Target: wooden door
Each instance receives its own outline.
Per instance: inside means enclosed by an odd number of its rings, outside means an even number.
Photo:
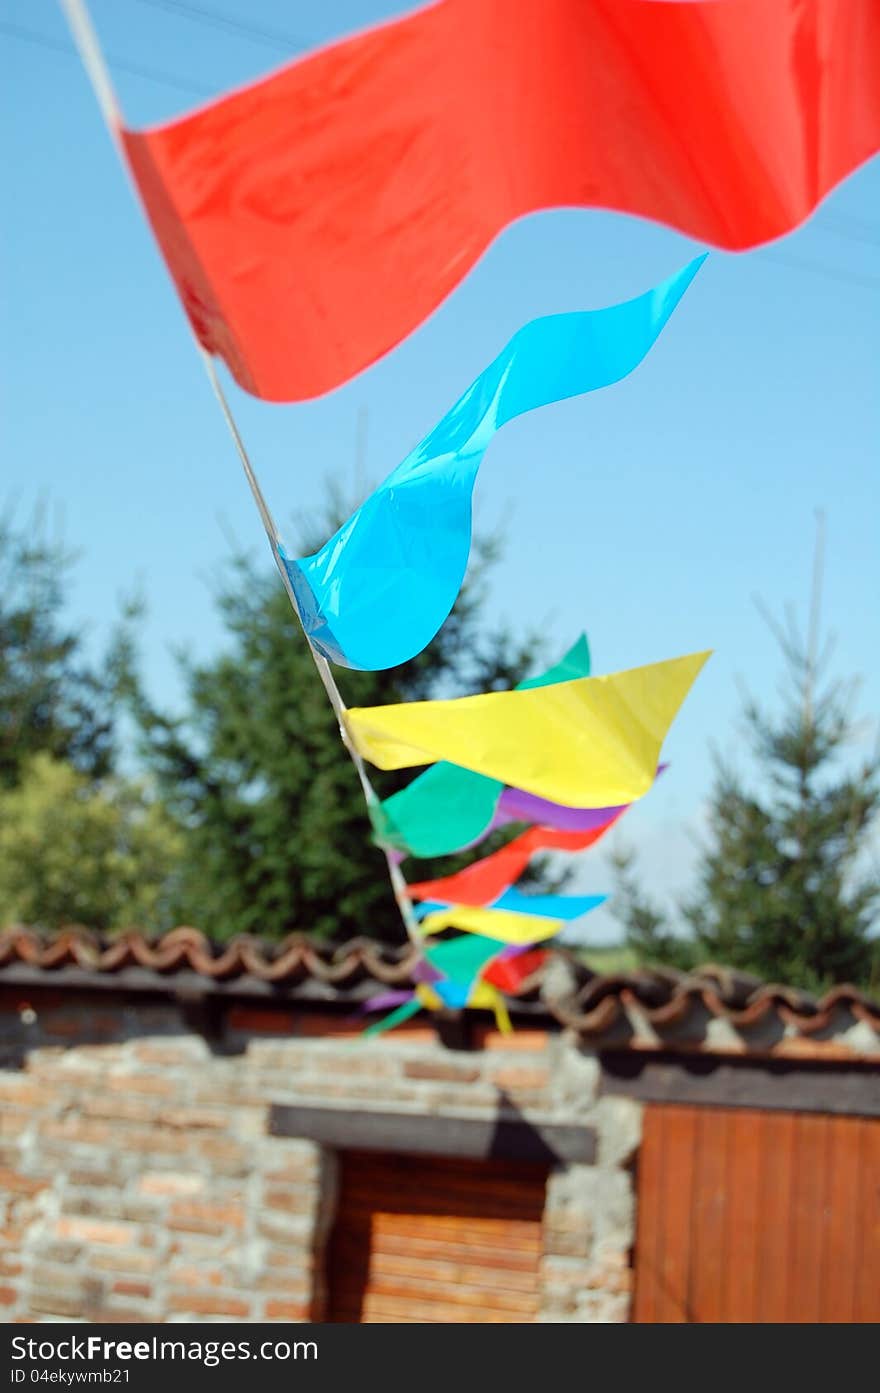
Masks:
[[[657,1105],[646,1107],[638,1168],[638,1202],[634,1320],[642,1322],[880,1322],[880,1121],[847,1117],[733,1109]]]
[[[542,1218],[547,1172],[544,1166],[513,1162],[484,1162],[349,1151],[342,1154],[339,1203],[328,1255],[328,1321],[345,1323],[438,1322],[470,1323],[533,1322],[538,1313]]]

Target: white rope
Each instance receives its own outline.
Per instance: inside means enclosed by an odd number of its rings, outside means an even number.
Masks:
[[[212,358],[193,335],[196,347],[234,443],[288,597],[302,629],[317,670],[337,719],[341,738],[356,768],[368,809],[372,813],[378,808],[380,801],[371,782],[362,757],[351,736],[346,717],[347,709],[327,661],[315,648],[305,627],[292,585],[280,552],[278,532],[220,381]],[[121,109],[84,0],[59,0],[106,125],[128,172],[128,167],[120,149],[119,130],[122,123]],[[411,901],[408,896],[406,882],[394,857],[394,848],[377,836],[377,843],[384,855],[393,892],[409,939],[418,944],[421,940]]]
[[[121,110],[89,13],[83,0],[58,0],[66,18],[76,47],[91,84],[105,122],[114,141],[119,146],[118,129],[122,123]]]
[[[298,619],[316,667],[339,724],[340,736],[355,766],[369,811],[375,811],[380,802],[368,774],[364,761],[351,736],[346,717],[347,709],[327,661],[314,647],[305,628],[290,578],[280,552],[278,532],[221,384],[212,358],[201,346],[197,346],[212,387],[232,437],[263,524],[270,547],[292,607]],[[392,887],[407,933],[418,944],[420,937],[411,902],[406,892],[406,883],[389,844],[377,837],[377,842],[385,857]]]

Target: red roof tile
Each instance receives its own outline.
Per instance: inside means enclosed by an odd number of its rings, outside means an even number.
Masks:
[[[58,985],[102,978],[109,984],[120,973],[120,988],[131,983],[126,969],[139,968],[138,986],[173,991],[176,977],[193,974],[231,990],[256,982],[272,988],[285,1000],[313,994],[317,983],[341,1002],[361,999],[379,987],[407,987],[417,955],[412,947],[394,948],[360,937],[337,947],[294,934],[277,943],[243,937],[218,945],[194,928],[179,927],[154,940],[135,929],[107,939],[74,925],[49,938],[23,926],[0,930],[0,977],[20,979],[21,968],[30,968],[29,979],[43,978]],[[730,969],[708,964],[689,974],[661,967],[611,975],[596,974],[568,952],[555,951],[523,979],[511,1000],[514,1007],[551,1016],[560,1024],[594,1040],[624,1027],[629,1035],[680,1030],[696,1018],[726,1022],[734,1031],[748,1032],[771,1022],[787,1034],[813,1038],[839,1036],[842,1027],[863,1024],[876,1038],[880,1053],[880,1005],[851,985],[839,985],[819,998],[794,988],[769,983]],[[563,986],[554,985],[554,968],[562,970]]]

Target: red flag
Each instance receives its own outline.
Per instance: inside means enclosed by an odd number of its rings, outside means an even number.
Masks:
[[[284,401],[313,397],[340,385],[398,343],[435,309],[507,223],[534,210],[563,205],[602,207],[650,217],[716,246],[740,250],[784,234],[804,219],[828,191],[880,147],[880,4],[875,0],[717,0],[444,0],[426,9],[332,46],[172,123],[144,132],[120,133],[152,224],[196,333],[206,349],[223,357],[241,386],[261,398]]]
[[[516,882],[524,872],[532,855],[541,850],[557,850],[576,851],[583,850],[597,842],[627,809],[622,807],[612,811],[602,825],[582,831],[561,831],[541,826],[531,828],[494,853],[475,862],[456,874],[431,881],[410,884],[407,889],[411,897],[418,900],[436,900],[457,905],[488,906]]]
[[[539,969],[549,956],[546,950],[534,949],[506,957],[502,954],[491,960],[481,974],[481,980],[488,982],[508,994],[515,994],[521,987],[524,981]]]

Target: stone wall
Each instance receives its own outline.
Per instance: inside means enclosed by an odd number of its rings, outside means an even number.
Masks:
[[[629,1314],[634,1198],[630,1166],[640,1135],[640,1108],[626,1099],[597,1098],[597,1061],[562,1036],[524,1030],[509,1038],[485,1031],[481,1049],[464,1053],[443,1048],[431,1027],[413,1027],[367,1042],[358,1026],[327,1016],[232,1009],[219,1043],[183,1026],[173,1006],[121,1008],[105,1002],[23,1007],[11,1025],[19,1033],[0,1074],[0,1314],[4,1320],[301,1321],[322,1318],[324,1247],[334,1214],[336,1156],[311,1142],[268,1135],[270,1102],[483,1118],[514,1113],[534,1122],[584,1123],[598,1133],[596,1164],[558,1167],[549,1177],[544,1224],[542,1319],[550,1321],[621,1321]]]

